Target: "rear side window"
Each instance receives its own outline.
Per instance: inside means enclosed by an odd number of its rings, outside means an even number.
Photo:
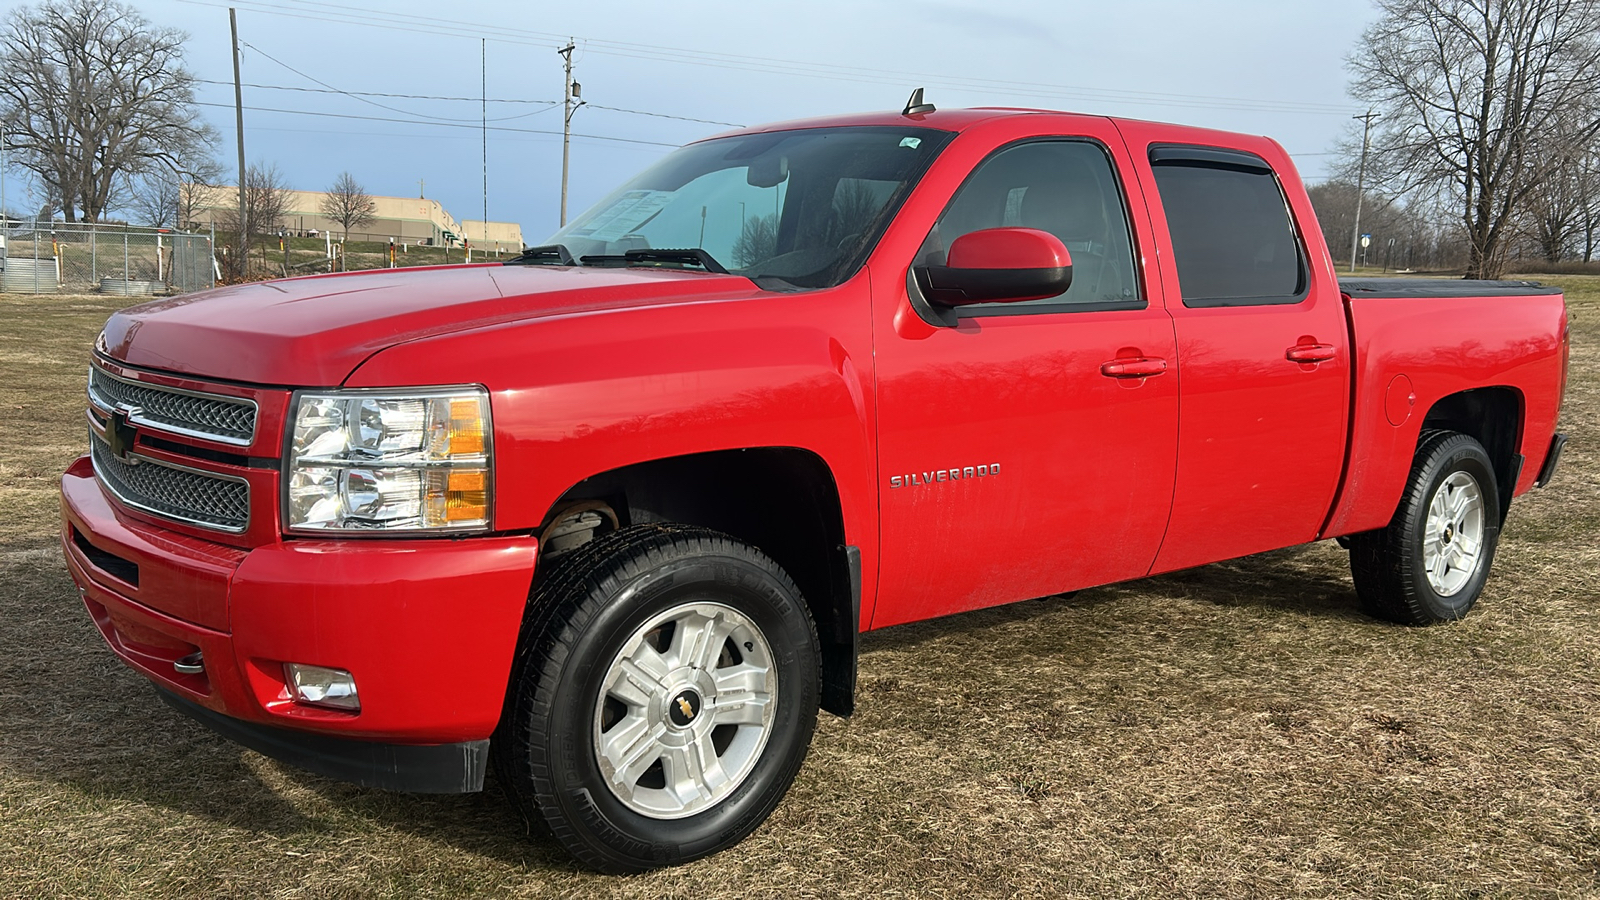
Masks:
[[[1251,154],[1207,148],[1155,147],[1151,151],[1152,166],[1171,235],[1184,305],[1194,307],[1288,304],[1300,302],[1306,294],[1307,268],[1279,182],[1265,161]]]

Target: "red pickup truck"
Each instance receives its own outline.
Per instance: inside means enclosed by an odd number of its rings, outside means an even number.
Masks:
[[[1565,438],[1555,432],[1567,365],[1567,316],[1560,292],[1520,282],[1338,281],[1305,191],[1284,150],[1268,138],[1040,110],[907,110],[751,128],[691,144],[669,155],[511,263],[339,274],[228,287],[124,309],[110,318],[89,360],[88,450],[63,476],[62,549],[91,616],[110,646],[173,706],[250,748],[336,778],[409,791],[479,791],[489,765],[525,813],[591,867],[624,872],[693,859],[738,842],[772,811],[804,760],[819,709],[851,713],[859,632],[1335,537],[1349,548],[1356,592],[1372,614],[1414,625],[1457,619],[1480,597],[1510,500],[1551,477]]]

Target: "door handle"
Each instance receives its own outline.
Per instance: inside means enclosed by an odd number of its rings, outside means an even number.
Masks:
[[[1101,374],[1108,377],[1122,379],[1141,378],[1159,375],[1167,370],[1167,360],[1160,358],[1136,357],[1134,358],[1122,358],[1102,363],[1100,367]]]
[[[1300,363],[1315,363],[1333,360],[1337,354],[1337,349],[1334,345],[1321,343],[1299,345],[1289,348],[1286,352],[1286,358],[1290,361]]]

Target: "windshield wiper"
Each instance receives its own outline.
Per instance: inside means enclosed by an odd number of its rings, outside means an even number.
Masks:
[[[698,266],[708,272],[718,274],[728,274],[728,270],[703,249],[699,248],[681,249],[630,249],[619,255],[586,255],[581,258],[582,265],[591,266],[629,266],[637,264],[654,265],[665,263],[675,263]]]
[[[564,266],[572,266],[578,264],[566,247],[561,244],[551,244],[526,249],[518,256],[505,261],[505,265],[529,265],[552,264]]]

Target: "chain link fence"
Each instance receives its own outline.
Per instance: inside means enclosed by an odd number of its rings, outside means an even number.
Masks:
[[[252,236],[242,273],[235,264],[239,249],[232,234],[210,232],[189,233],[135,226],[14,220],[0,223],[0,292],[32,294],[63,293],[103,293],[134,297],[189,293],[231,283],[331,272],[479,262],[497,262],[514,256],[521,250],[499,245],[488,248],[426,245],[400,241],[344,241],[325,234],[313,239],[288,232]]]
[[[192,234],[129,226],[80,223],[14,222],[0,223],[0,291],[12,293],[82,293],[99,292],[127,296],[145,296],[196,291],[214,287],[218,273],[210,234]]]

